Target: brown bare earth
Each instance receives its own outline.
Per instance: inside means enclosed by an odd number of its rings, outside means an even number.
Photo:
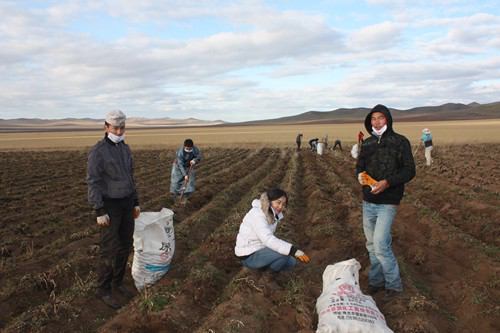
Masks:
[[[323,157],[304,150],[298,153],[290,148],[229,148],[204,148],[204,161],[199,165],[197,191],[186,206],[173,206],[167,194],[173,150],[133,150],[142,211],[156,211],[168,206],[175,211],[176,250],[171,271],[153,287],[129,300],[120,299],[124,307],[118,311],[112,310],[94,298],[94,290],[99,231],[86,200],[87,187],[85,181],[87,150],[0,152],[0,332],[314,332],[318,320],[314,304],[322,289],[321,275],[327,265],[349,258],[356,258],[363,266],[359,279],[362,289],[366,290],[368,261],[361,224],[360,188],[353,174],[354,162],[347,151],[328,151]],[[435,163],[430,169],[424,166],[422,150],[416,152],[417,176],[408,186],[393,228],[393,246],[400,265],[405,289],[402,297],[385,303],[381,294],[374,295],[377,304],[393,331],[406,333],[500,332],[500,170],[498,162],[500,144],[467,145],[437,146],[434,151]],[[299,245],[311,258],[310,264],[301,264],[292,272],[276,274],[244,270],[233,255],[235,237],[242,218],[249,208],[251,199],[270,186],[281,186],[290,193],[290,203],[277,235]],[[129,271],[126,284],[133,289]]]

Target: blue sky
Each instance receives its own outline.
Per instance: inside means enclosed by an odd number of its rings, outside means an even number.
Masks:
[[[313,110],[325,111],[343,107],[370,107],[379,103],[400,109],[451,102],[472,103],[487,103],[500,100],[500,5],[498,1],[409,1],[404,0],[330,1],[186,1],[121,0],[55,1],[4,1],[0,1],[0,118],[102,118],[108,110],[120,108],[129,116],[153,118],[197,118],[211,120],[240,121],[281,117]]]

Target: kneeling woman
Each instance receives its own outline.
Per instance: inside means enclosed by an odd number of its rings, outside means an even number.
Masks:
[[[240,259],[243,265],[249,268],[256,269],[269,268],[276,272],[293,268],[296,264],[296,258],[305,263],[309,262],[309,257],[301,250],[289,243],[274,236],[274,233],[278,224],[283,217],[283,211],[287,204],[288,200],[286,192],[280,189],[272,189],[261,194],[260,200],[257,199],[253,200],[251,209],[245,216],[240,226],[236,241],[235,252],[236,256]]]

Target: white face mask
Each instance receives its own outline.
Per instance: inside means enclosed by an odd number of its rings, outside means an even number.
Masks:
[[[108,132],[108,138],[113,142],[116,144],[119,143],[124,140],[125,134],[121,135],[123,136],[118,136],[110,132]]]
[[[379,130],[377,130],[373,127],[372,126],[373,134],[374,132],[377,136],[381,136],[387,129],[387,124],[385,125]]]
[[[193,150],[193,148],[184,148],[184,151],[187,153],[191,153]]]

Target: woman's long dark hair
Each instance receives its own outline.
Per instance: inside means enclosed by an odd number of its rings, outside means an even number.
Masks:
[[[274,188],[266,191],[267,197],[268,195],[269,202],[273,201],[282,197],[285,197],[286,199],[287,204],[288,202],[288,197],[287,193],[283,190],[279,188]]]

